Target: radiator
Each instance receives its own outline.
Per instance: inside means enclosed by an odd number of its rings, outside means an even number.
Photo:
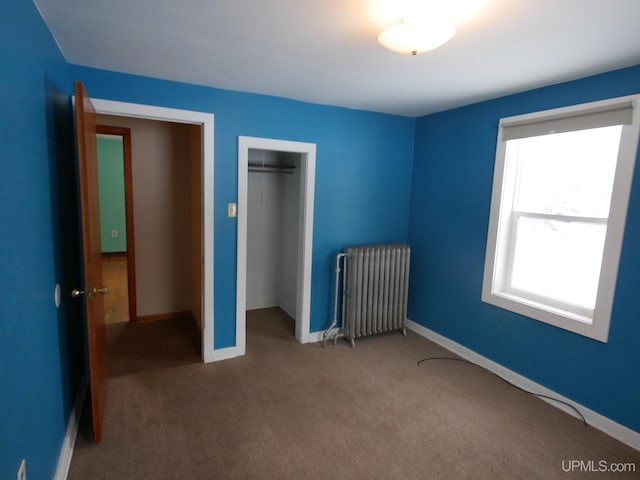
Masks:
[[[380,244],[382,245],[359,246],[346,248],[343,254],[339,254],[336,259],[336,295],[334,309],[334,326],[337,321],[338,279],[340,271],[340,257],[344,258],[342,309],[343,336],[355,346],[355,339],[380,333],[398,330],[406,335],[406,326],[410,255],[410,246],[402,244]]]

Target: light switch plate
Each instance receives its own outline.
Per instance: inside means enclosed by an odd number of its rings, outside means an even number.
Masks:
[[[228,216],[229,218],[233,218],[237,217],[237,204],[235,203],[229,203],[228,206]]]

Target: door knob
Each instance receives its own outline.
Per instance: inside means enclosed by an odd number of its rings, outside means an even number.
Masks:
[[[79,297],[85,294],[85,290],[73,289],[71,293],[71,295],[74,299],[75,298]]]
[[[100,288],[96,287],[89,289],[85,289],[81,290],[77,289],[73,289],[71,293],[72,298],[76,298],[85,295],[89,298],[99,295],[107,295],[108,291],[107,287],[104,286]]]

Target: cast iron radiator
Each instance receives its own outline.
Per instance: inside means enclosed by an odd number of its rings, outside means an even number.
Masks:
[[[355,347],[355,339],[385,332],[400,330],[406,336],[406,325],[410,258],[410,246],[403,244],[381,244],[350,247],[336,257],[336,294],[334,308],[334,322],[323,336],[323,344],[329,332],[337,322],[339,276],[340,272],[340,259],[343,258],[344,270],[342,277],[342,334],[334,336],[334,344],[339,336],[344,336]]]

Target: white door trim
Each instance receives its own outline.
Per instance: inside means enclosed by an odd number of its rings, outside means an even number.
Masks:
[[[249,149],[256,149],[297,153],[301,154],[301,164],[300,215],[297,282],[299,286],[296,296],[296,322],[295,335],[298,342],[307,343],[314,341],[314,337],[310,333],[311,279],[315,185],[316,153],[316,144],[273,139],[239,136],[238,141],[238,176],[237,241],[237,282],[236,305],[236,347],[240,356],[246,352],[246,279],[247,257],[247,210],[248,178],[248,159]]]
[[[176,109],[91,98],[97,114],[103,114],[132,117],[163,121],[200,125],[202,129],[202,200],[203,210],[202,221],[203,243],[203,272],[202,284],[203,288],[202,329],[202,356],[205,364],[219,359],[214,348],[214,115],[210,113]]]

